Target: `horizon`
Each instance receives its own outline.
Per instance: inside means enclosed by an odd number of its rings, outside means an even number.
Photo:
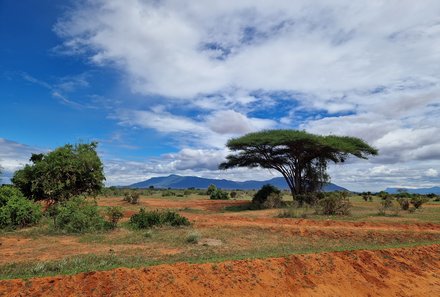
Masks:
[[[353,3],[347,0],[311,3],[305,0],[292,2],[242,1],[192,1],[186,4],[174,0],[150,1],[131,0],[123,3],[115,0],[61,1],[4,0],[0,4],[0,96],[4,112],[0,120],[0,161],[2,182],[8,183],[14,171],[28,163],[31,154],[46,152],[68,143],[97,141],[107,180],[105,185],[128,185],[154,177],[172,174],[239,181],[272,179],[281,175],[266,169],[217,170],[228,152],[225,145],[228,139],[264,129],[297,129],[316,134],[360,137],[379,150],[379,155],[366,160],[351,158],[345,164],[329,165],[330,182],[357,192],[369,191],[378,192],[387,188],[428,188],[440,185],[440,82],[438,49],[440,45],[440,2],[429,0],[423,5],[410,1],[375,3]]]

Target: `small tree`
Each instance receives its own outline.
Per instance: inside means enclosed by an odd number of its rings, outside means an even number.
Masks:
[[[97,195],[101,190],[105,179],[103,171],[103,165],[96,151],[97,145],[96,141],[88,144],[80,144],[72,145],[68,144],[46,154],[33,154],[30,159],[32,165],[26,165],[23,169],[16,171],[12,179],[13,184],[19,188],[27,198],[35,200],[46,200],[52,202],[57,202],[67,200],[74,196],[83,195]]]

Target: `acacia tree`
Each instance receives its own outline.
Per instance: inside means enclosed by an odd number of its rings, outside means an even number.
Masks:
[[[252,168],[259,167],[276,170],[282,174],[286,181],[293,196],[319,190],[329,179],[326,170],[329,162],[339,163],[344,161],[351,155],[365,160],[370,155],[377,155],[378,151],[359,138],[344,136],[324,136],[311,134],[304,131],[290,130],[267,130],[260,132],[250,133],[241,137],[229,140],[226,145],[233,153],[226,157],[227,161],[219,165],[219,169],[227,169],[237,167],[245,167]]]
[[[54,150],[46,154],[32,154],[30,160],[32,165],[26,165],[23,169],[16,171],[11,181],[27,198],[35,200],[47,200],[51,202],[55,202],[62,201],[81,194],[96,195],[101,191],[105,179],[103,171],[103,165],[96,151],[97,145],[96,141],[88,144],[65,145]]]

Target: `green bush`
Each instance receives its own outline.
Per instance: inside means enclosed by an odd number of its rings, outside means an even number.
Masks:
[[[379,208],[379,215],[386,215],[386,213],[388,210],[392,210],[394,208],[393,205],[393,199],[395,199],[391,196],[387,195],[387,196],[382,197],[381,205]],[[397,210],[395,209],[394,209],[395,211]]]
[[[229,194],[227,192],[223,191],[220,189],[215,189],[210,195],[210,199],[215,200],[228,200],[229,198]]]
[[[120,207],[115,206],[113,207],[108,207],[106,210],[106,214],[108,219],[109,227],[112,229],[116,228],[117,224],[119,221],[123,216],[122,208]]]
[[[282,197],[281,192],[279,189],[272,185],[268,184],[266,184],[253,196],[252,203],[257,208],[267,208],[280,207],[282,203]]]
[[[319,214],[328,215],[350,215],[351,204],[348,198],[344,193],[340,192],[334,192],[336,193],[331,193],[326,197],[320,200],[319,201],[316,208],[316,212]]]
[[[410,204],[410,200],[406,198],[401,198],[397,200],[402,210],[409,210]]]
[[[162,192],[162,197],[175,196],[176,196],[176,193],[172,191],[168,190],[166,190]]]
[[[123,200],[132,204],[138,204],[139,202],[140,193],[136,191],[128,191],[124,193],[124,197]]]
[[[96,231],[105,229],[106,226],[104,218],[99,213],[97,203],[94,201],[88,201],[81,197],[75,197],[70,200],[54,206],[51,214],[54,219],[54,228],[55,230],[67,233],[82,233]]]
[[[147,211],[143,208],[141,208],[138,214],[135,214],[130,218],[129,223],[132,227],[139,229],[152,228],[150,227],[167,225],[172,226],[186,226],[190,225],[189,220],[185,217],[182,216],[177,213],[167,210],[159,210]]]
[[[207,195],[211,195],[213,192],[217,190],[217,187],[213,184],[211,184],[207,189],[206,193]]]
[[[236,191],[231,191],[230,193],[230,197],[234,199],[236,198],[238,194],[237,193]]]
[[[40,205],[29,200],[25,198],[21,192],[16,188],[9,186],[4,186],[0,188],[0,228],[9,228],[24,227],[32,225],[38,223],[42,216],[41,209]]]
[[[197,232],[193,232],[189,233],[186,237],[186,241],[187,243],[191,243],[195,244],[199,242],[201,235]]]
[[[271,193],[267,198],[265,202],[261,205],[261,208],[267,209],[278,208],[282,206],[283,206],[282,196],[281,194]]]
[[[417,197],[413,197],[410,202],[414,207],[416,209],[422,208],[421,207],[422,205],[429,201],[429,200],[430,199],[419,196],[415,196]]]

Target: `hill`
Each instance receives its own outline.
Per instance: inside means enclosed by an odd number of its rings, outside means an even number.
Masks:
[[[243,190],[249,190],[258,189],[267,184],[271,184],[281,189],[288,189],[287,184],[283,177],[277,177],[269,180],[261,181],[257,181],[253,180],[241,182],[234,181],[223,179],[211,179],[192,176],[169,175],[164,177],[154,177],[144,181],[127,186],[129,188],[147,188],[151,186],[158,188],[185,189],[193,187],[200,189],[205,189],[209,187],[209,185],[214,184],[217,188],[232,190],[232,189]],[[329,183],[324,187],[324,191],[330,192],[333,191],[346,191],[347,189],[331,183]]]
[[[388,188],[384,191],[391,194],[395,194],[398,193],[399,190],[404,190],[409,193],[414,194],[428,194],[433,193],[439,195],[440,195],[440,187],[436,186],[438,187],[424,188]]]

